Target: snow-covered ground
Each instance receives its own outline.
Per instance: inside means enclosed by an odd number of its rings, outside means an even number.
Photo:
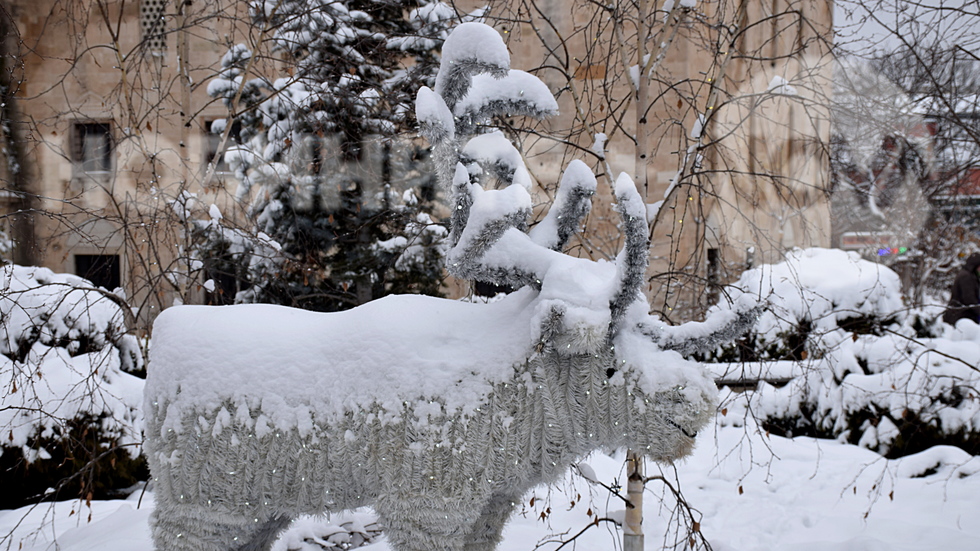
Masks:
[[[723,392],[720,419],[699,436],[695,454],[669,470],[647,465],[647,476],[661,475],[681,491],[694,513],[678,508],[664,480],[649,481],[644,506],[647,549],[683,549],[690,535],[687,528],[697,520],[701,534],[715,551],[790,550],[980,550],[980,476],[980,460],[955,447],[941,446],[897,460],[887,460],[871,450],[831,440],[771,437],[758,430],[752,418],[771,410],[778,393],[771,391],[744,394],[756,400],[733,400]],[[828,373],[837,366],[856,365],[860,355],[874,373],[852,368],[839,394],[828,393],[838,410],[857,411],[864,405],[856,401],[854,390],[869,387],[861,382],[880,373],[910,373],[976,388],[974,367],[980,357],[980,328],[969,324],[945,328],[943,337],[914,339],[917,353],[911,354],[912,344],[892,342],[907,330],[904,324],[885,336],[853,335],[837,326],[838,311],[883,315],[899,307],[897,277],[837,252],[812,250],[792,257],[821,266],[837,266],[829,276],[806,266],[782,265],[758,285],[780,316],[761,319],[757,332],[779,334],[777,322],[809,319],[824,332],[819,341],[827,345],[822,357],[841,360],[831,364],[814,364],[804,372],[800,363],[766,363],[770,377]],[[147,521],[153,506],[152,491],[126,500],[45,504],[13,511],[0,511],[0,550],[152,551]],[[587,469],[574,470],[555,487],[533,489],[505,530],[501,551],[556,550],[578,532],[584,533],[564,549],[619,549],[620,534],[615,524],[602,519],[621,517],[624,502],[582,476]],[[277,544],[276,551],[322,551],[333,526],[369,526],[374,518],[369,510],[353,515],[336,515],[329,519],[297,521]],[[587,460],[597,480],[611,486],[623,481],[623,453],[616,456],[596,455]],[[957,408],[936,401],[939,420],[973,428],[976,397],[972,390]],[[937,396],[950,385],[914,386],[903,379],[882,396]],[[390,551],[383,537],[358,549]],[[897,417],[910,407],[908,400],[893,402]],[[852,271],[840,270],[835,256],[848,261]],[[748,375],[754,364],[738,364]],[[860,308],[877,303],[868,313]],[[946,354],[935,359],[932,349]],[[303,541],[323,540],[323,546]]]
[[[898,460],[887,460],[869,450],[832,441],[803,438],[787,439],[729,425],[700,435],[696,453],[664,476],[679,485],[689,504],[700,512],[701,531],[715,551],[786,550],[973,550],[980,546],[980,460],[956,448],[940,447]],[[92,502],[91,506],[75,501],[0,512],[0,549],[83,551],[148,551],[152,549],[147,521],[153,506],[152,494],[136,494],[127,500]],[[543,540],[559,541],[561,533],[576,534],[596,517],[616,516],[624,503],[577,474],[570,474],[557,488],[539,488],[525,498],[522,509],[506,527],[501,551],[530,551]],[[667,528],[674,510],[672,499],[664,500],[665,484],[655,480],[649,482],[645,502],[646,549],[663,549],[665,532],[671,544],[678,538]],[[611,522],[601,522],[576,540],[575,550],[618,549],[619,536]],[[599,454],[587,461],[600,481],[610,484],[622,478],[623,458]],[[389,551],[383,539],[359,548],[368,551]],[[647,476],[659,474],[656,467],[648,464]],[[555,550],[559,543],[546,543],[540,549]],[[287,549],[284,539],[276,547]],[[366,522],[364,513],[356,520]]]

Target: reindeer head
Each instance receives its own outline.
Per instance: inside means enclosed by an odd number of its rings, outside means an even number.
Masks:
[[[623,331],[638,331],[659,347],[687,352],[736,337],[754,321],[760,310],[754,304],[711,324],[707,331],[676,331],[647,316],[649,305],[641,291],[648,260],[649,239],[645,205],[629,175],[621,173],[612,186],[626,243],[614,263],[572,257],[561,252],[571,235],[578,231],[597,188],[596,178],[585,163],[573,160],[563,173],[555,199],[544,219],[528,231],[532,182],[521,155],[504,135],[490,126],[493,117],[520,115],[541,118],[557,114],[557,104],[549,89],[535,76],[510,68],[510,55],[498,32],[481,23],[465,23],[457,27],[444,44],[442,62],[434,90],[424,87],[417,93],[416,112],[422,134],[433,144],[441,184],[451,191],[451,249],[447,257],[447,270],[459,279],[475,280],[513,288],[529,287],[539,290],[542,346],[574,353],[598,354],[613,348],[613,343]],[[495,189],[486,189],[491,178],[498,183]]]
[[[596,385],[605,400],[619,400],[623,419],[606,419],[604,426],[588,425],[607,432],[597,440],[611,447],[629,445],[659,460],[686,454],[696,433],[713,411],[714,385],[696,365],[678,356],[734,339],[754,323],[761,309],[755,304],[721,313],[704,323],[670,327],[648,315],[649,305],[641,291],[647,265],[649,244],[646,207],[629,175],[621,173],[612,187],[626,243],[614,262],[587,260],[566,255],[561,250],[589,212],[598,182],[586,163],[574,161],[564,170],[554,202],[542,221],[529,230],[532,181],[519,151],[491,123],[493,117],[520,115],[541,118],[557,113],[557,104],[547,86],[531,74],[511,69],[509,51],[495,30],[477,22],[458,26],[444,44],[442,63],[434,90],[424,87],[418,92],[416,112],[422,134],[432,143],[441,183],[451,192],[451,249],[447,256],[447,270],[456,277],[515,288],[530,287],[538,292],[533,318],[539,329],[538,352],[592,360],[567,365],[587,365],[573,384]],[[586,411],[590,397],[576,407]],[[583,427],[594,421],[582,418]],[[625,391],[607,390],[619,385]]]

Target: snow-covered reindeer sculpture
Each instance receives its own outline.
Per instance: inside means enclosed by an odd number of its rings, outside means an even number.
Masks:
[[[171,308],[156,320],[146,393],[146,450],[155,483],[157,505],[151,523],[157,550],[227,551],[234,549],[267,549],[293,516],[373,505],[395,550],[492,550],[513,507],[532,486],[553,481],[591,451],[628,446],[654,460],[668,461],[684,455],[714,409],[715,386],[699,366],[680,355],[733,338],[751,323],[755,311],[720,313],[706,322],[670,328],[647,314],[649,306],[639,291],[648,256],[646,210],[630,178],[621,175],[614,187],[627,244],[616,262],[580,260],[559,252],[589,210],[597,180],[583,162],[574,162],[566,169],[550,213],[527,234],[530,178],[518,152],[500,133],[486,132],[480,125],[498,113],[546,116],[558,110],[553,97],[535,76],[509,69],[509,54],[498,33],[482,23],[460,25],[446,41],[435,90],[421,89],[416,110],[423,134],[434,144],[442,176],[452,193],[450,272],[461,278],[480,280],[519,289],[496,303],[474,304],[417,296],[391,296],[343,313],[323,314],[267,305]],[[488,173],[497,180],[499,189],[482,188]]]

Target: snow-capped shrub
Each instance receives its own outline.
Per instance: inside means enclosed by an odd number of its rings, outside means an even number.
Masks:
[[[768,302],[769,306],[762,314],[754,329],[738,343],[721,348],[705,355],[704,360],[713,361],[801,360],[825,352],[822,336],[840,328],[859,334],[881,334],[883,329],[905,320],[900,280],[897,274],[885,266],[861,259],[857,254],[833,249],[810,248],[791,251],[784,262],[748,270],[727,290],[730,301],[723,301],[717,308],[729,310],[749,298]]]
[[[144,366],[136,337],[125,333],[124,312],[119,298],[74,275],[56,274],[48,269],[6,265],[0,268],[0,385],[0,470],[10,482],[0,494],[0,508],[17,505],[44,494],[46,488],[70,489],[72,498],[83,488],[94,491],[133,484],[141,464],[135,444],[141,441],[142,417],[140,407],[143,380],[125,371],[140,372]],[[112,463],[119,473],[98,473],[98,465],[88,463],[105,452],[104,464]],[[111,452],[116,446],[125,446],[127,451]],[[67,479],[68,486],[58,488],[61,481]]]
[[[761,380],[755,392],[728,395],[724,423],[740,423],[745,415],[754,415],[769,431],[779,434],[837,438],[893,457],[911,454],[938,444],[958,445],[971,453],[980,453],[980,372],[974,367],[980,363],[980,328],[967,322],[955,328],[946,326],[942,337],[928,337],[934,323],[923,314],[909,315],[904,311],[898,277],[889,268],[859,259],[856,255],[833,250],[811,249],[792,252],[785,262],[747,271],[735,285],[732,297],[748,294],[768,300],[770,305],[742,350],[730,348],[714,356],[742,354],[742,361],[761,361],[760,372],[770,372],[771,360],[790,359],[796,362],[787,384]]]

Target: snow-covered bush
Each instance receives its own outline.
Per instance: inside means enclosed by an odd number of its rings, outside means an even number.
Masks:
[[[141,468],[135,444],[141,442],[142,418],[139,405],[144,381],[128,372],[142,372],[142,355],[135,337],[126,333],[122,300],[77,276],[53,273],[49,269],[6,265],[0,267],[0,355],[0,472],[4,472],[4,489],[0,494],[0,509],[42,496],[49,487],[57,490],[62,498],[77,495],[81,489],[104,495],[105,490],[133,484]],[[89,463],[105,453],[100,464]],[[111,462],[115,469],[104,468]]]
[[[716,388],[701,366],[681,357],[734,337],[755,319],[755,309],[718,312],[704,323],[670,327],[651,315],[642,290],[649,251],[645,207],[629,175],[619,175],[614,191],[626,244],[613,262],[577,258],[562,252],[569,236],[579,230],[597,183],[587,165],[575,160],[566,169],[544,223],[529,230],[531,178],[518,149],[487,122],[504,115],[548,116],[558,108],[548,86],[530,74],[510,69],[510,55],[498,32],[484,24],[460,24],[446,40],[434,89],[420,88],[415,106],[422,132],[433,144],[440,182],[450,193],[452,213],[446,269],[456,277],[515,288],[514,293],[486,305],[418,296],[388,296],[340,313],[327,314],[256,304],[222,308],[189,306],[167,309],[156,321],[145,399],[148,458],[156,484],[152,530],[158,550],[224,551],[229,548],[267,549],[278,532],[296,515],[374,506],[391,547],[401,550],[489,551],[497,545],[504,523],[530,487],[554,481],[591,451],[629,446],[637,455],[669,462],[689,452],[697,432],[713,416]]]
[[[897,324],[906,319],[899,277],[889,268],[862,259],[856,254],[833,249],[810,248],[805,250],[797,249],[788,253],[785,261],[748,270],[726,291],[728,296],[715,308],[730,309],[746,299],[768,302],[758,322],[740,342],[723,346],[701,356],[708,361],[741,361],[800,360],[823,354],[826,346],[834,346],[833,341],[824,342],[823,337],[838,329],[845,329],[857,334],[881,334],[883,328]]]
[[[975,324],[966,323],[956,328],[946,326],[942,337],[922,337],[921,316],[908,315],[903,305],[898,276],[887,267],[860,259],[856,254],[836,250],[812,249],[792,251],[784,262],[747,271],[731,289],[734,298],[746,294],[769,301],[769,306],[740,349],[729,347],[713,356],[720,359],[761,362],[757,364],[728,364],[729,372],[722,378],[731,380],[741,372],[790,380],[774,384],[762,380],[756,391],[730,397],[724,422],[739,423],[749,411],[773,433],[837,438],[893,456],[915,453],[936,444],[960,445],[972,453],[980,453],[980,371],[980,332]],[[795,360],[791,367],[777,360]]]

